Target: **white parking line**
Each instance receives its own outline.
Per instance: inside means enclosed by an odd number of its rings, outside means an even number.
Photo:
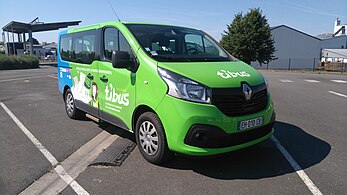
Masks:
[[[304,79],[305,81],[313,83],[319,83],[321,81],[309,79]]]
[[[347,95],[342,94],[337,92],[332,91],[328,91],[329,93],[337,95],[343,97],[347,98]]]
[[[16,81],[21,80],[25,80],[34,78],[38,78],[48,76],[46,75],[40,75],[36,76],[32,76],[19,78],[9,79],[0,80],[0,83],[7,82]]]
[[[284,79],[280,79],[280,81],[286,83],[290,83],[294,81]]]
[[[321,191],[320,191],[308,176],[302,169],[300,166],[289,153],[284,147],[277,139],[275,136],[272,136],[271,139],[287,160],[308,188],[311,192],[314,195],[322,195]]]
[[[53,75],[46,75],[49,77],[57,79],[57,77]]]
[[[343,80],[330,80],[330,81],[338,83],[347,83],[347,81]]]
[[[77,178],[81,172],[83,172],[94,159],[111,144],[119,137],[116,135],[112,135],[106,131],[103,131],[89,141],[62,162],[60,163],[62,167],[64,167],[72,178]],[[57,173],[49,171],[45,174],[20,193],[20,195],[43,194],[58,194],[64,190],[68,184],[61,180]]]
[[[5,110],[5,111],[17,125],[22,131],[47,159],[51,164],[54,168],[54,169],[61,178],[69,185],[70,185],[75,192],[80,195],[88,195],[89,193],[72,178],[65,170],[61,165],[58,165],[59,162],[57,160],[41,143],[22,123],[7,107],[3,102],[0,102],[1,107]]]

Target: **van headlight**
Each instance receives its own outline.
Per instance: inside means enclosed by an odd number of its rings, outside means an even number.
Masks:
[[[168,86],[169,90],[168,90],[167,94],[174,97],[191,101],[203,103],[211,103],[211,89],[199,83],[189,79],[185,77],[168,70],[158,67],[158,71],[160,76],[161,76]]]

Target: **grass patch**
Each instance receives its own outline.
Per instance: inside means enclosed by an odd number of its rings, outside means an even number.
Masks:
[[[36,56],[30,55],[9,56],[8,55],[0,54],[0,70],[6,70],[21,69],[25,69],[38,68],[39,66],[39,60]]]

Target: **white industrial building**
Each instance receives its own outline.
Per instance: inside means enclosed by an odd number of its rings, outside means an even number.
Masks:
[[[347,49],[347,36],[346,32],[347,24],[341,24],[341,20],[338,18],[337,18],[334,25],[334,32],[328,36],[325,36],[321,37],[322,41],[322,49]]]
[[[341,22],[339,18],[337,18],[334,25],[334,33],[329,37],[327,37],[323,38],[321,42],[322,42],[321,46],[322,50],[321,57],[321,62],[328,62],[343,63],[347,63],[347,36],[346,32],[347,24],[341,24]]]
[[[341,21],[338,17],[335,22],[334,29],[334,36],[341,36],[346,35],[346,32],[347,24],[341,24]]]
[[[323,62],[332,62],[343,63],[347,63],[347,49],[322,49],[322,53],[321,60]]]

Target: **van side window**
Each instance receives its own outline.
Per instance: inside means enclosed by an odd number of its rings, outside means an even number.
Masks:
[[[219,55],[220,52],[219,51],[211,41],[199,35],[191,34],[187,34],[186,36],[185,34],[186,53],[191,54],[196,54],[203,53],[208,54]]]
[[[86,33],[80,34],[76,33],[74,37],[74,44],[73,61],[75,62],[87,64],[91,64],[94,60],[95,59],[96,35],[93,33]]]
[[[63,35],[60,40],[60,49],[61,59],[63,60],[70,61],[72,58],[72,36]]]
[[[135,60],[135,57],[133,52],[131,52],[131,47],[128,42],[124,36],[120,31],[119,33],[119,51],[121,51],[128,52],[130,56],[131,60]]]
[[[202,36],[194,34],[188,34],[186,35],[185,35],[186,53],[190,54],[194,54],[203,53],[204,51],[204,47],[203,43]]]
[[[105,58],[109,60],[113,59],[112,58],[112,52],[114,51],[118,51],[118,30],[114,28],[106,28],[104,32],[104,44]]]
[[[212,42],[208,40],[204,37],[203,39],[205,50],[206,53],[210,54],[219,55],[219,50],[214,46]]]
[[[112,52],[115,51],[124,51],[129,52],[130,55],[131,53],[131,47],[127,41],[124,36],[120,31],[115,28],[113,28],[109,27],[111,28],[106,28],[104,32],[104,50],[105,58],[109,60],[112,60]]]
[[[131,53],[131,48],[129,44],[122,33],[119,32],[119,51],[126,51],[130,53]]]

